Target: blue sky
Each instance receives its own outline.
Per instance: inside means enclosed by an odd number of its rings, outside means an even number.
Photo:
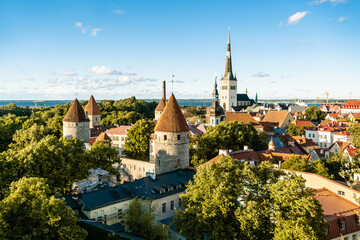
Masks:
[[[204,1],[184,0],[180,1],[120,0],[0,0],[0,99],[88,99],[91,93],[98,99],[116,99],[134,96],[138,98],[161,98],[161,81],[167,80],[168,97],[171,92],[172,71],[176,77],[173,89],[176,98],[211,98],[215,73],[219,79],[224,72],[228,29],[230,26],[231,36],[233,69],[238,79],[238,92],[244,92],[247,88],[250,97],[254,97],[257,91],[259,98],[308,98],[325,97],[324,91],[330,92],[330,98],[348,98],[352,91],[352,98],[360,98],[360,0],[264,0]]]

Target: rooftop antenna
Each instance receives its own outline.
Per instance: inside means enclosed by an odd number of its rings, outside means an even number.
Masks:
[[[175,75],[174,77],[174,71],[172,71],[172,81],[171,79],[172,85],[172,95],[173,93],[173,85],[175,80],[174,79]]]

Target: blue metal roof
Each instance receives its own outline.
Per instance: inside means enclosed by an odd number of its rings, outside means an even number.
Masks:
[[[196,170],[185,168],[187,169],[180,169],[157,175],[155,180],[148,176],[131,182],[127,182],[113,187],[106,187],[96,190],[78,195],[78,200],[73,200],[67,204],[74,206],[77,205],[72,201],[77,201],[81,208],[88,211],[121,202],[137,197],[151,200],[161,198],[185,191],[185,184],[192,180]],[[177,185],[182,187],[177,189]],[[161,189],[163,193],[160,193]],[[66,198],[68,203],[68,198]]]

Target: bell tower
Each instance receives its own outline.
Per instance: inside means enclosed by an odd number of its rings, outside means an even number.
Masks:
[[[226,62],[225,73],[223,77],[220,81],[220,105],[223,109],[225,111],[232,111],[232,106],[237,106],[237,81],[236,77],[234,77],[232,70],[231,52],[230,41],[230,30],[229,28],[228,39],[227,49]]]

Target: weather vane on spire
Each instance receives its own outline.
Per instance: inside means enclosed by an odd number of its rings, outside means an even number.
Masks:
[[[172,71],[172,81],[171,79],[172,85],[172,95],[173,93],[173,85],[175,80],[174,79],[175,75],[174,77],[174,71]]]

